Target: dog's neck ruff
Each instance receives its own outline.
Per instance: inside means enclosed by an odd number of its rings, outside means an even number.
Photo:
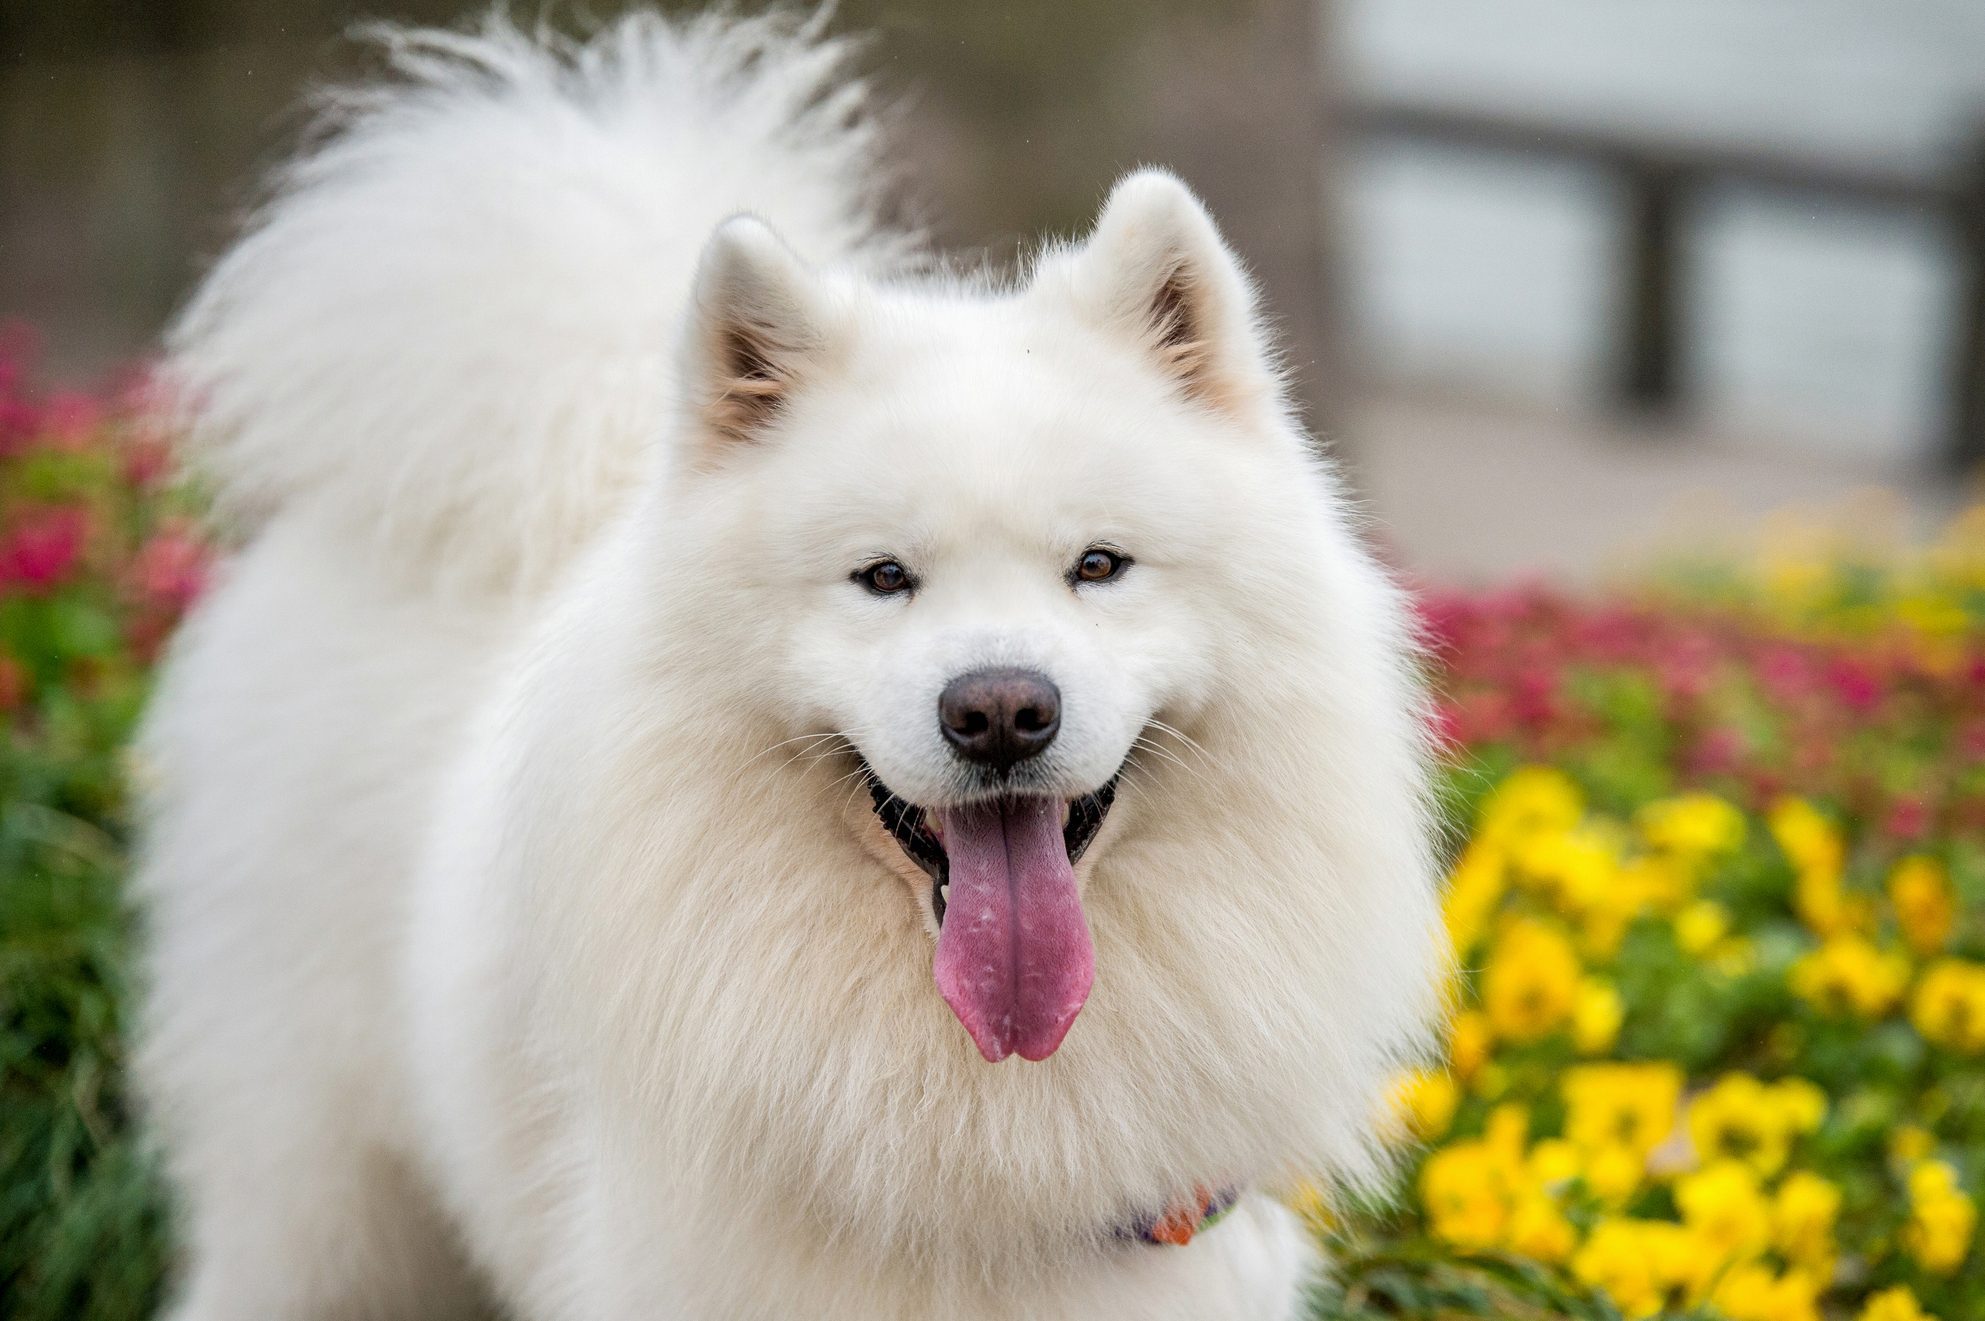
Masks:
[[[1200,1186],[1188,1197],[1176,1199],[1160,1212],[1119,1228],[1116,1232],[1117,1238],[1162,1246],[1186,1246],[1198,1234],[1210,1229],[1232,1209],[1239,1196],[1237,1187],[1213,1190]]]

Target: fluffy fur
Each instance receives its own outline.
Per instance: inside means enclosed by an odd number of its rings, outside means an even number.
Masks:
[[[250,538],[171,656],[141,747],[153,787],[140,887],[151,917],[151,994],[141,1066],[181,1199],[184,1321],[473,1315],[494,1300],[522,1319],[1291,1318],[1315,1258],[1272,1192],[1295,1178],[1369,1176],[1385,1080],[1421,1047],[1440,980],[1419,692],[1404,601],[1352,535],[1341,495],[1289,416],[1245,277],[1196,200],[1162,173],[1125,179],[1086,241],[1048,250],[1010,291],[913,275],[915,244],[875,220],[872,137],[838,47],[792,21],[634,18],[568,48],[494,25],[475,36],[396,37],[397,81],[344,102],[338,127],[297,166],[192,304],[173,345],[205,467]],[[1063,729],[1028,783],[1073,798],[1123,770],[1117,804],[1076,871],[1096,949],[1096,987],[1060,1050],[1043,1063],[986,1063],[933,987],[930,886],[870,813],[861,763],[908,801],[936,807],[976,792],[932,714],[949,677],[991,661],[1039,668],[1063,691]],[[1236,1213],[1183,1248],[1125,1242],[1114,1232],[1201,1184],[1246,1189]],[[1071,585],[1067,568],[1095,543],[1132,557],[1120,581]],[[883,555],[916,574],[916,591],[882,599],[850,576]]]

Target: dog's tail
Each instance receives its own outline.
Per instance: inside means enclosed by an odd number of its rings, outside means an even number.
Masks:
[[[198,291],[170,336],[167,373],[188,408],[191,464],[213,485],[224,513],[253,526],[277,511],[308,505],[344,534],[418,570],[503,588],[540,583],[605,517],[643,468],[674,407],[676,330],[704,237],[728,214],[750,210],[770,220],[804,256],[878,270],[903,263],[913,244],[880,221],[874,200],[879,143],[860,83],[845,78],[849,46],[794,15],[713,16],[682,22],[636,13],[577,43],[520,31],[498,16],[471,33],[382,31],[393,74],[385,83],[329,97],[324,132],[278,176],[274,192]]]

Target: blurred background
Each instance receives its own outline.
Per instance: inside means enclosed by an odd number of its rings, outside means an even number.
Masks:
[[[1978,0],[1295,0],[1021,0],[973,6],[932,0],[847,0],[836,24],[873,34],[866,65],[901,109],[908,202],[948,248],[1005,264],[1043,232],[1078,230],[1117,173],[1141,161],[1173,165],[1207,197],[1267,289],[1316,427],[1335,444],[1399,560],[1432,578],[1472,581],[1536,572],[1587,580],[1666,542],[1745,531],[1781,511],[1838,505],[1864,488],[1886,488],[1901,527],[1928,527],[1968,495],[1985,448],[1985,11]],[[365,19],[455,23],[482,6],[439,0],[0,0],[0,316],[36,325],[55,376],[87,384],[143,352],[254,197],[254,180],[307,126],[309,89],[365,71],[367,53],[341,36]],[[577,7],[550,8],[554,25],[580,27]]]

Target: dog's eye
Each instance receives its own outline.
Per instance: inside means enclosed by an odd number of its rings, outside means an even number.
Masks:
[[[1096,583],[1109,581],[1119,576],[1131,562],[1127,555],[1099,546],[1090,548],[1084,552],[1070,573],[1070,583]]]
[[[879,596],[893,595],[912,589],[914,581],[909,573],[900,563],[893,560],[883,560],[858,571],[853,575],[854,579],[872,593]]]

